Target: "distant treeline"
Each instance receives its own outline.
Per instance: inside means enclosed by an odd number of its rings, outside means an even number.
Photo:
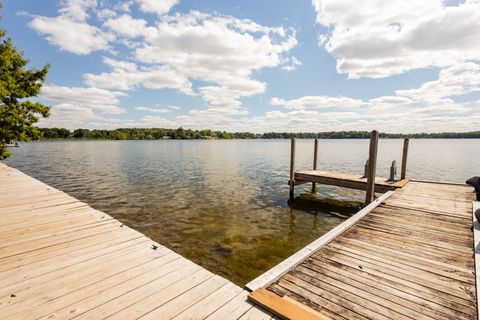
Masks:
[[[177,129],[152,128],[122,128],[111,130],[101,130],[77,129],[73,131],[63,128],[40,128],[43,133],[43,139],[84,139],[91,140],[148,140],[171,139],[283,139],[296,138],[345,139],[364,139],[369,138],[370,131],[347,131],[308,133],[281,133],[273,132],[258,134],[247,132],[232,132],[205,130],[195,130],[179,128]],[[454,133],[450,132],[438,133],[393,134],[391,133],[380,133],[380,138],[447,138],[451,139],[468,138],[480,138],[480,131],[466,132]]]

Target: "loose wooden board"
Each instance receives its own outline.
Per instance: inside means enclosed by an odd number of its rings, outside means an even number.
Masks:
[[[330,320],[329,318],[310,308],[301,304],[290,298],[283,298],[268,290],[263,288],[261,288],[252,292],[248,295],[248,299],[267,309],[276,315],[283,319],[292,320]]]

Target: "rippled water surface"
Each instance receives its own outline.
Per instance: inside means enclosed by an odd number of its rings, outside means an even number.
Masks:
[[[359,208],[359,203],[351,201],[363,201],[364,192],[321,186],[315,195],[309,193],[310,185],[297,186],[295,203],[291,208],[288,203],[289,140],[229,140],[224,141],[63,141],[26,143],[14,150],[14,155],[6,163],[89,204],[95,208],[104,211],[157,241],[214,272],[243,285],[340,223]],[[480,140],[410,140],[408,176],[416,179],[445,180],[461,182],[473,175],[480,175],[480,165],[476,155],[480,149]],[[319,169],[361,173],[368,154],[368,140],[319,140]],[[401,163],[402,140],[380,140],[377,176],[388,176],[391,160]],[[312,164],[313,140],[298,140],[297,145],[297,168],[310,169]],[[350,201],[349,203],[325,201],[330,198]]]

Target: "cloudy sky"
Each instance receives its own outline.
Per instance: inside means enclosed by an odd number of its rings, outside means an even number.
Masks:
[[[379,130],[386,132],[424,132],[480,130],[480,0],[453,1],[421,0],[297,0],[188,0],[63,0],[59,1],[5,0],[0,23],[35,66],[51,63],[51,70],[39,100],[52,106],[52,116],[40,125],[73,128],[159,127],[207,128],[231,131],[278,131]]]

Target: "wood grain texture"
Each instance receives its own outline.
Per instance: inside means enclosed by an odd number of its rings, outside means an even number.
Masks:
[[[408,153],[409,143],[409,139],[407,138],[404,139],[403,148],[402,158],[401,171],[401,180],[406,179],[407,165]]]
[[[333,240],[339,235],[347,230],[351,227],[364,216],[370,212],[379,205],[393,193],[391,192],[387,192],[353,216],[340,224],[322,236],[294,254],[282,262],[250,282],[245,286],[248,290],[253,291],[259,288],[268,286],[270,284],[292,269],[328,243]]]
[[[249,293],[248,299],[264,307],[282,319],[293,320],[329,320],[329,318],[310,308],[288,297],[283,298],[274,293],[263,288],[261,288]]]
[[[295,172],[294,177],[295,183],[298,184],[310,182],[314,182],[319,184],[336,186],[360,190],[366,190],[367,184],[367,178],[362,176],[363,175],[336,172],[332,172],[317,170],[303,170]],[[408,183],[408,179],[393,181],[391,181],[386,178],[377,177],[375,180],[375,192],[379,193],[383,193],[397,189],[402,187]]]
[[[273,315],[247,301],[247,291],[197,265],[102,212],[96,210],[68,195],[5,165],[0,164],[0,319],[139,319],[271,319]]]
[[[479,296],[476,287],[479,281],[477,269],[480,259],[480,225],[473,215],[474,210],[480,206],[477,202],[473,202],[473,188],[463,185],[446,184],[411,181],[402,188],[396,190],[380,204],[365,214],[347,229],[330,240],[267,287],[269,291],[289,297],[334,319],[478,319],[477,302]]]

